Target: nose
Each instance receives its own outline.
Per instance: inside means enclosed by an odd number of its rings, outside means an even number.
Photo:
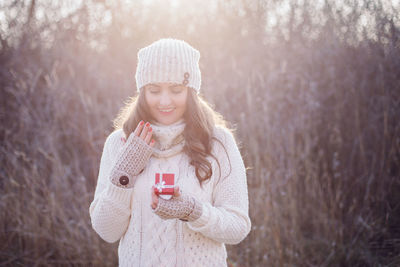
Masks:
[[[160,103],[161,106],[166,106],[170,105],[172,101],[171,102],[171,98],[168,92],[163,92],[161,96]]]

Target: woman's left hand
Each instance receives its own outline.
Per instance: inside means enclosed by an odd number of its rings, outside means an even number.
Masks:
[[[191,221],[195,220],[201,216],[202,212],[202,207],[201,203],[191,196],[184,194],[180,191],[179,186],[174,187],[174,194],[172,198],[168,200],[163,199],[158,197],[155,192],[155,188],[153,185],[152,190],[152,202],[151,206],[153,210],[153,212],[163,219],[179,219],[183,221]]]
[[[157,189],[156,188],[155,186],[152,186],[152,193],[151,191],[152,201],[151,206],[153,210],[156,209],[157,206],[159,201],[159,196],[155,193]],[[179,186],[174,186],[174,192],[173,196],[175,197],[179,197],[180,195],[180,193]]]

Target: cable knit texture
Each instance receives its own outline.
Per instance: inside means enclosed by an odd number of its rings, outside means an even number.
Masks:
[[[218,158],[221,168],[211,156],[207,158],[212,163],[213,174],[211,179],[204,182],[202,189],[195,174],[195,168],[189,164],[190,159],[173,141],[181,134],[185,124],[181,121],[169,126],[156,125],[161,129],[154,133],[159,140],[165,140],[166,149],[157,157],[151,156],[143,172],[137,175],[135,185],[131,188],[122,188],[110,182],[110,175],[116,161],[116,157],[125,143],[120,139],[125,135],[121,129],[115,131],[108,136],[105,143],[101,159],[98,180],[93,201],[90,205],[89,210],[93,229],[106,241],[111,243],[119,241],[118,253],[119,259],[119,266],[226,266],[226,251],[225,244],[238,244],[247,236],[251,228],[251,222],[248,215],[248,194],[245,168],[239,150],[231,133],[224,128],[216,127],[213,135],[224,144],[225,149],[217,142],[213,140],[213,154]],[[176,174],[175,184],[179,186],[183,194],[194,197],[202,209],[201,215],[195,220],[186,222],[179,219],[172,219],[164,220],[154,213],[151,207],[151,188],[155,181],[155,173],[172,172]],[[167,153],[177,149],[171,156]],[[163,157],[164,152],[167,156]]]

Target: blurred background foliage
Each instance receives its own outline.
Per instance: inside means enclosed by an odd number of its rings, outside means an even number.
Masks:
[[[117,266],[117,243],[111,245],[101,240],[91,228],[88,209],[94,193],[101,153],[106,136],[112,131],[112,121],[127,98],[137,93],[134,78],[137,50],[158,39],[169,36],[187,41],[201,52],[202,95],[237,128],[236,135],[247,166],[252,230],[248,237],[237,246],[227,246],[230,266],[400,266],[400,260],[400,87],[400,4],[398,0],[313,0],[243,0],[221,1],[202,0],[146,1],[51,1],[47,0],[15,1],[0,1],[0,137],[1,141],[0,198],[0,266]]]

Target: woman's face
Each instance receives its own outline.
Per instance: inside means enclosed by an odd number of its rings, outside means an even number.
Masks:
[[[153,83],[145,86],[145,99],[147,104],[149,108],[150,113],[155,120],[159,123],[164,125],[168,125],[172,124],[176,122],[182,118],[186,110],[188,88],[183,85],[179,84],[169,83]]]

